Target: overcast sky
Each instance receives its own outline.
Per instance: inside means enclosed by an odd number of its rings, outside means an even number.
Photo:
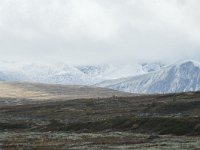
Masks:
[[[177,61],[181,59],[193,59],[200,60],[200,0],[0,0],[0,59],[7,60],[42,61],[60,61],[73,64],[85,64],[117,62],[152,61],[163,61],[168,62]]]

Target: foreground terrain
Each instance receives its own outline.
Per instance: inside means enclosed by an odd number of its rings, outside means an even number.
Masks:
[[[21,133],[11,132],[0,132],[0,148],[12,150],[21,149],[27,150],[32,149],[46,150],[53,149],[58,149],[69,150],[67,149],[76,150],[81,150],[79,149],[88,150],[101,150],[106,149],[119,150],[126,149],[133,150],[131,149],[142,150],[158,150],[162,149],[169,150],[174,150],[178,149],[183,150],[200,150],[200,138],[196,137],[186,136],[181,136],[163,135],[158,138],[153,139],[146,134],[136,134],[128,132],[110,132],[102,133],[104,132],[98,133],[77,133],[55,132],[25,132]]]
[[[56,100],[52,99],[45,101],[41,99],[42,103],[17,103],[15,106],[12,102],[11,105],[3,103],[0,107],[0,149],[46,149],[143,149],[191,149],[195,150],[200,149],[199,137],[200,133],[200,92],[195,92],[193,93],[185,93],[161,95],[121,96],[90,98],[80,98],[72,100],[63,97],[59,99],[59,96]],[[11,99],[1,97],[0,101],[5,103],[5,99],[22,102],[30,100],[25,98],[21,99],[12,97]],[[50,85],[48,88],[41,88],[42,91],[48,90],[52,88]],[[34,89],[33,86],[27,88]]]

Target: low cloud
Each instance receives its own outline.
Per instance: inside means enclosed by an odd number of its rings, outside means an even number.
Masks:
[[[193,59],[200,60],[200,12],[199,8],[200,4],[199,0],[133,0],[67,0],[28,0],[0,0],[0,59],[12,60],[43,61],[61,61],[73,64],[78,64],[119,62],[152,61],[161,61],[168,62],[177,61],[181,59]]]

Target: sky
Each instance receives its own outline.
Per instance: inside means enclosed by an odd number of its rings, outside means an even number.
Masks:
[[[121,63],[144,62],[152,61],[173,62],[184,59],[194,59],[200,61],[200,1],[198,0],[0,0],[0,60],[18,60],[38,62],[63,62],[71,64],[92,64],[116,62]]]

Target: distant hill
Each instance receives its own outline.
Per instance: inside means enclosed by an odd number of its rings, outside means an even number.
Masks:
[[[136,93],[147,93],[151,94],[160,93],[173,93],[180,92],[195,91],[199,91],[200,89],[200,63],[195,61],[189,60],[185,61],[179,62],[178,63],[164,67],[157,71],[155,71],[141,75],[124,78],[113,80],[104,81],[96,85],[96,86],[109,88],[121,91]]]
[[[117,91],[109,89],[97,87],[88,86],[68,85],[58,85],[33,83],[15,82],[0,82],[0,97],[1,101],[0,103],[14,103],[19,104],[24,102],[26,103],[30,101],[36,101],[51,100],[49,101],[58,100],[69,100],[73,99],[92,98],[103,98],[112,97],[113,95],[118,96],[129,96],[133,95],[133,94],[122,92]]]
[[[192,91],[196,91],[200,90],[200,63],[192,60],[187,60],[180,62],[167,66],[160,63],[153,63],[133,64],[125,65],[121,64],[115,65],[107,64],[109,65],[77,66],[73,66],[65,64],[27,64],[23,64],[3,62],[0,61],[0,81],[13,82],[34,82],[48,84],[76,85],[90,86],[94,85],[98,87],[103,87],[120,91],[143,94],[169,93],[182,92]]]
[[[75,85],[92,85],[103,81],[106,80],[116,79],[130,76],[143,74],[152,71],[157,70],[161,67],[160,66],[159,64],[131,64],[125,65],[121,64],[115,65],[110,64],[102,65],[93,65],[75,66],[69,65],[62,63],[56,64],[37,64],[12,62],[8,62],[0,61],[0,81],[23,81],[34,82],[54,84]]]

